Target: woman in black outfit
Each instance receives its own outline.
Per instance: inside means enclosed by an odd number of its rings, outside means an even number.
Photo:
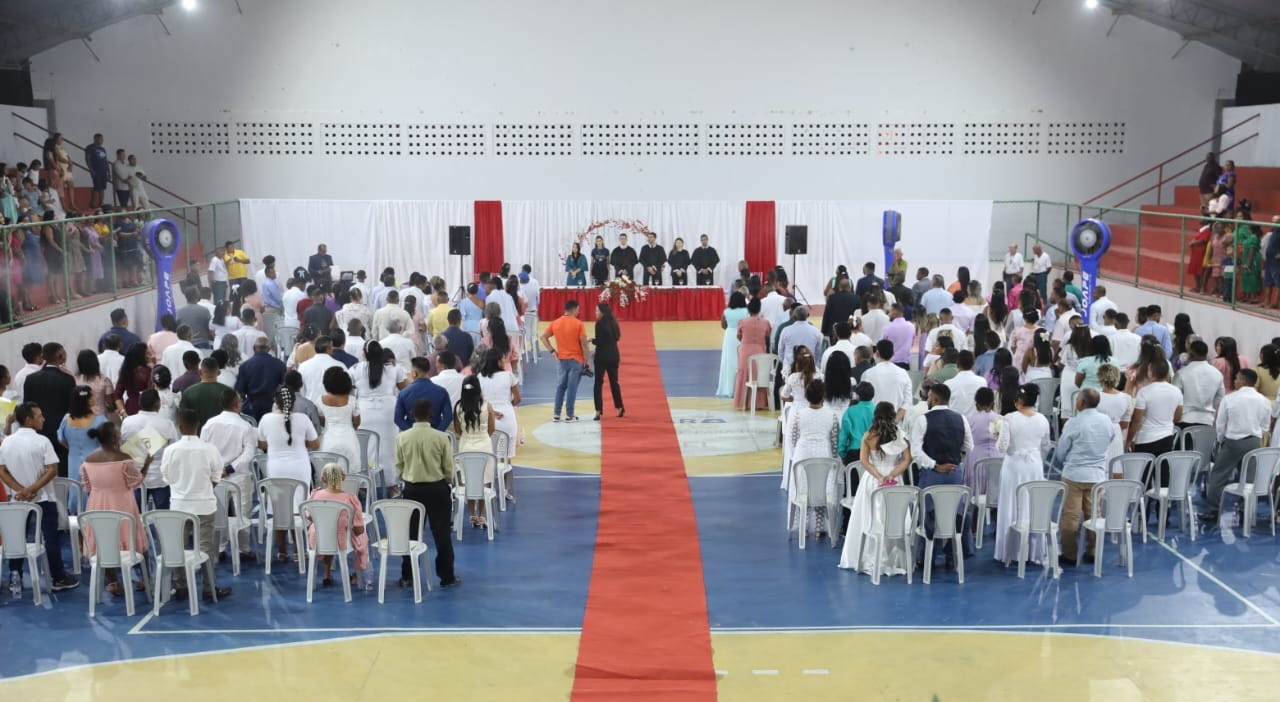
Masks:
[[[601,301],[598,305],[597,319],[595,327],[595,337],[591,340],[596,347],[594,358],[595,367],[594,386],[595,421],[600,421],[603,404],[602,390],[605,373],[608,373],[610,387],[618,417],[623,417],[625,412],[619,383],[617,377],[620,360],[618,345],[620,337],[620,328],[609,304]]]
[[[668,257],[667,263],[671,273],[672,284],[676,286],[688,286],[687,278],[688,268],[691,262],[690,253],[684,247],[683,238],[676,238]]]

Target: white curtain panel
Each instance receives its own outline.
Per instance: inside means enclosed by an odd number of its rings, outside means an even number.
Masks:
[[[243,249],[254,260],[255,270],[264,255],[271,254],[277,257],[277,268],[282,280],[296,267],[305,265],[320,243],[326,244],[338,270],[368,268],[368,231],[370,201],[305,199],[245,199],[240,201]],[[370,271],[370,277],[376,277],[376,272]]]
[[[451,225],[473,226],[475,202],[468,200],[445,201],[375,201],[370,203],[363,239],[367,246],[363,256],[371,280],[386,266],[395,267],[398,281],[407,281],[410,273],[416,271],[428,276],[439,275],[447,281],[451,292],[458,287],[459,263],[463,259],[448,254],[448,230]],[[466,257],[464,264],[465,279],[470,282],[473,263],[471,257]]]
[[[548,286],[564,286],[565,276],[562,258],[568,254],[575,239],[595,222],[615,222],[599,229],[582,242],[583,253],[589,256],[596,234],[602,235],[608,248],[617,246],[619,234],[628,232],[631,246],[638,251],[646,240],[616,224],[641,222],[657,235],[658,241],[667,251],[671,250],[675,238],[682,237],[688,250],[698,246],[700,234],[706,233],[722,261],[716,272],[716,282],[724,287],[736,273],[736,266],[744,252],[745,202],[731,201],[691,202],[674,201],[638,202],[582,201],[503,201],[504,258],[515,267],[528,263],[541,283]],[[663,280],[669,284],[670,277],[668,273]]]

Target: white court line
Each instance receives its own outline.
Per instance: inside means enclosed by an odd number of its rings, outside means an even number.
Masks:
[[[769,669],[754,669],[751,671],[753,675],[762,676],[779,676],[779,670]]]
[[[1202,575],[1225,590],[1234,597],[1261,616],[1273,625],[1280,625],[1280,620],[1278,620],[1217,577],[1194,562],[1166,543],[1157,540],[1157,544],[1171,553]]]
[[[141,633],[144,626],[154,618],[154,611],[148,611],[127,633],[130,635],[135,635]]]
[[[804,669],[801,674],[808,675],[828,675],[830,671],[827,669]]]

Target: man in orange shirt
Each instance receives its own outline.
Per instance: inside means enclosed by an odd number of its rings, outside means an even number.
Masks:
[[[554,353],[559,361],[553,417],[553,421],[559,421],[567,390],[567,401],[565,421],[571,422],[579,421],[574,414],[574,408],[578,383],[586,363],[588,341],[584,324],[579,318],[579,304],[573,300],[568,300],[565,305],[564,315],[550,324],[546,331],[540,337],[543,347]],[[554,348],[551,343],[553,336],[555,340]]]

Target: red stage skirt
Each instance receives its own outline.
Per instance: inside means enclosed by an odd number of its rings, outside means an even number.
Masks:
[[[632,299],[627,306],[621,308],[616,298],[609,301],[617,318],[626,321],[662,321],[719,320],[726,306],[726,294],[719,286],[677,287],[648,288],[646,300]],[[540,291],[539,312],[540,319],[546,321],[554,320],[563,314],[565,303],[570,299],[578,300],[581,310],[580,318],[585,321],[594,321],[601,288],[595,287],[552,288],[544,287]]]

